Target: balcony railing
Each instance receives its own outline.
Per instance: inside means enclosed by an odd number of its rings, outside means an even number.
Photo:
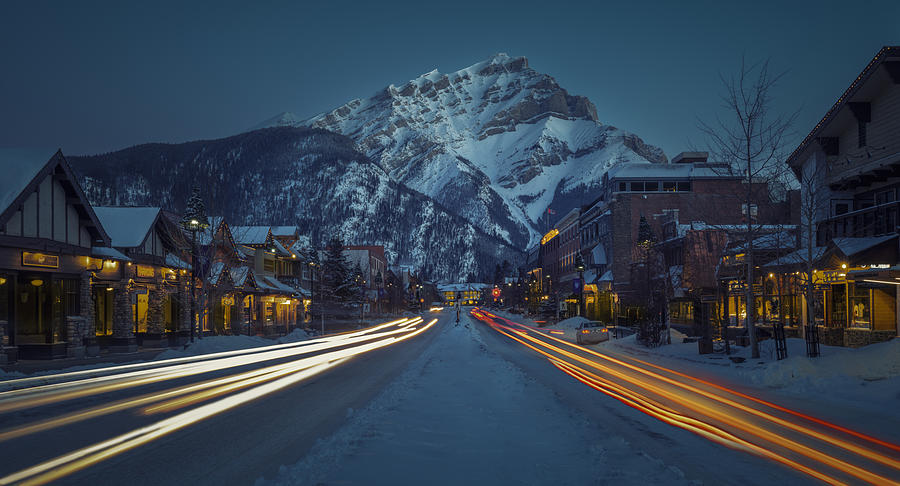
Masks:
[[[866,237],[883,235],[897,232],[900,221],[900,200],[842,214],[822,221],[818,223],[818,245],[823,245],[832,239],[838,237]]]

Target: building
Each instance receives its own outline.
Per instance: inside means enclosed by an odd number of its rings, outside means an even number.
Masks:
[[[135,351],[138,345],[150,347],[167,347],[171,336],[173,343],[189,335],[189,295],[188,272],[191,266],[179,257],[186,246],[181,229],[173,224],[158,207],[94,207],[94,211],[111,240],[111,247],[125,256],[117,258],[123,263],[115,275],[101,274],[92,279],[92,295],[95,307],[94,319],[97,339],[102,347],[111,337],[113,350]]]
[[[803,322],[809,325],[815,322],[824,327],[819,333],[825,343],[855,346],[889,339],[900,333],[900,284],[900,264],[896,238],[900,221],[900,105],[900,46],[889,46],[881,49],[840,96],[789,157],[788,162],[800,182],[802,220],[801,241],[804,248],[782,270],[796,272],[797,279],[805,274],[816,290],[812,295],[815,316],[804,316]]]
[[[586,270],[585,300],[592,299],[595,309],[587,311],[600,320],[612,319],[612,315],[629,320],[645,319],[649,309],[661,318],[672,313],[693,318],[693,304],[683,303],[669,306],[670,301],[695,301],[697,296],[685,294],[684,277],[705,283],[707,291],[716,292],[716,286],[709,272],[715,265],[699,268],[700,260],[718,260],[713,255],[724,248],[722,236],[715,233],[715,229],[730,228],[726,233],[730,243],[741,241],[748,235],[739,228],[749,219],[755,223],[754,232],[764,223],[786,228],[797,218],[796,197],[786,191],[779,200],[766,181],[754,181],[749,189],[755,204],[746,205],[747,183],[741,175],[733,173],[727,164],[710,162],[706,152],[683,152],[664,164],[637,162],[619,164],[604,175],[599,196],[594,202],[582,208],[581,229],[582,255]],[[685,254],[703,241],[706,255],[688,255],[698,259],[697,263],[689,262],[688,275],[684,274]]]
[[[114,273],[125,258],[110,248],[110,239],[87,200],[61,151],[33,151],[0,149],[0,166],[4,175],[0,180],[0,363],[24,359],[82,356],[86,353],[85,338],[93,336],[94,322],[92,297],[92,280],[107,273]],[[105,248],[96,253],[93,248]]]

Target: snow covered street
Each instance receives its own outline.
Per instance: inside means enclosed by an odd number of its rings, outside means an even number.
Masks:
[[[282,468],[275,480],[258,480],[257,484],[481,484],[706,484],[741,483],[742,472],[758,469],[762,462],[727,449],[719,451],[721,459],[733,458],[732,470],[724,469],[689,479],[679,467],[679,445],[713,453],[717,447],[644,417],[580,384],[530,354],[519,353],[526,362],[543,367],[524,370],[495,351],[494,346],[510,347],[495,339],[484,325],[465,315],[460,325],[447,323],[433,343],[386,390],[361,411],[348,410],[349,422],[334,435],[319,442],[304,460]],[[657,452],[667,454],[667,461],[654,456]],[[651,425],[634,424],[634,417]],[[674,433],[674,440],[662,435]],[[556,386],[546,387],[547,379]]]

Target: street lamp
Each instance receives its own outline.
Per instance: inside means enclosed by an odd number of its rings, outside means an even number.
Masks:
[[[189,201],[181,222],[182,227],[191,232],[192,236],[191,243],[191,297],[190,308],[191,316],[190,341],[194,342],[197,324],[196,305],[196,282],[197,258],[196,237],[197,231],[202,231],[209,227],[209,223],[206,215],[199,188],[195,188]]]
[[[585,267],[583,260],[580,253],[576,253],[575,260],[575,269],[579,274],[579,296],[578,311],[579,315],[586,315],[586,309],[583,310],[584,303],[584,299],[583,295],[584,291],[584,279],[583,275]]]

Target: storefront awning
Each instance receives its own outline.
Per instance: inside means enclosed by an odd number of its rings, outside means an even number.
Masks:
[[[91,252],[92,256],[99,258],[106,259],[112,259],[122,261],[130,262],[133,260],[114,248],[110,247],[92,247]]]
[[[846,279],[850,281],[876,284],[891,285],[900,285],[900,265],[888,266],[861,270],[854,270],[847,273]]]

